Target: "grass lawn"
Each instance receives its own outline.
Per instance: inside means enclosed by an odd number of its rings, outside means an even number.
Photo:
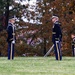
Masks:
[[[63,60],[61,61],[57,61],[56,62],[55,57],[15,57],[15,59],[13,60],[7,60],[7,57],[0,57],[0,75],[75,75],[75,57],[63,57]]]

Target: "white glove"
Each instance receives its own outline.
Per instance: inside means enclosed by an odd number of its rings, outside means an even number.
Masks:
[[[12,44],[15,44],[15,40],[14,41],[13,39]]]
[[[56,43],[59,43],[59,41],[56,41]]]

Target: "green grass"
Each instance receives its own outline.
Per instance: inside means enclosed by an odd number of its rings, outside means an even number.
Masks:
[[[61,61],[57,61],[56,62],[55,57],[15,57],[15,59],[13,60],[7,60],[7,57],[0,57],[0,75],[75,75],[75,58],[73,57],[63,57],[63,60]]]

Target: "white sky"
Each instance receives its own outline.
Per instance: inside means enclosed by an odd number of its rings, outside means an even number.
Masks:
[[[35,10],[36,2],[36,0],[32,0],[28,1],[29,0],[23,0],[22,2],[19,0],[15,0],[16,3],[21,3],[19,4],[24,5],[29,4],[31,7],[29,8],[28,9],[28,10],[33,11]],[[40,23],[39,24],[41,23],[36,20],[34,22],[33,19],[29,19],[31,20],[29,22],[28,19],[23,16],[21,19],[25,22],[34,23],[38,23],[36,24]],[[13,7],[14,6],[10,6],[9,10],[10,8],[10,11]],[[33,6],[34,7],[32,7],[32,6]]]
[[[20,3],[22,5],[28,4],[31,5],[35,5],[36,4],[36,0],[29,0],[31,1],[26,0],[22,1],[22,2],[18,0],[15,0],[16,3]]]

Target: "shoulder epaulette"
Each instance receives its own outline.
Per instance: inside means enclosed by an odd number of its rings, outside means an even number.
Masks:
[[[59,22],[55,22],[55,24],[59,24]]]

